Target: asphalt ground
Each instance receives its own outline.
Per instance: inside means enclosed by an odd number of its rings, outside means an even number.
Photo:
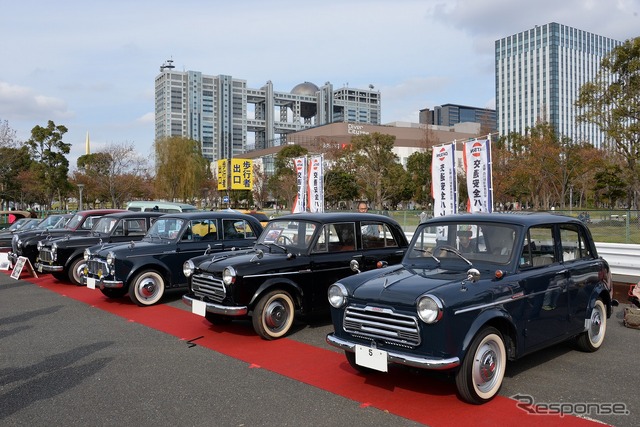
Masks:
[[[74,425],[203,426],[310,426],[363,425],[408,426],[420,423],[266,369],[253,369],[244,361],[172,335],[64,295],[65,285],[59,284],[55,292],[25,280],[17,281],[0,272],[0,426]],[[622,308],[618,307],[609,321],[606,341],[599,351],[590,354],[579,352],[569,343],[561,344],[509,364],[500,395],[507,398],[515,395],[528,396],[539,405],[565,403],[564,408],[580,410],[579,403],[622,404],[627,415],[606,415],[589,413],[589,417],[614,426],[637,426],[640,414],[639,383],[640,330],[626,329],[622,324]],[[339,353],[325,342],[324,338],[332,329],[327,317],[317,316],[298,323],[288,340]],[[491,411],[457,402],[442,409],[451,412],[463,411],[483,417],[483,422],[469,417],[469,425],[513,425],[515,419],[505,419],[501,411]],[[445,379],[426,373],[413,372],[403,377],[418,384],[427,382],[444,385],[445,395],[452,392]],[[552,418],[547,415],[526,415],[533,421],[524,424],[570,425],[574,417]],[[178,293],[172,293],[163,300],[164,305],[188,312]],[[236,329],[249,336],[254,334],[248,322],[238,322]],[[143,313],[148,309],[131,306],[132,311]],[[425,403],[437,396],[425,393]],[[515,405],[518,401],[502,399]]]

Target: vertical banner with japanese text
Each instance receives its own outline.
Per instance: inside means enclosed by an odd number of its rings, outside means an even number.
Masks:
[[[228,181],[228,172],[227,165],[228,159],[217,160],[217,172],[218,186],[218,190],[225,190],[229,189],[227,179]]]
[[[465,142],[463,154],[469,200],[467,206],[468,212],[485,212],[489,213],[493,211],[491,146],[490,140],[477,140]]]
[[[433,152],[431,169],[432,175],[432,195],[434,199],[434,217],[457,213],[457,182],[455,160],[455,142],[452,143],[433,147]]]
[[[324,194],[323,181],[324,177],[323,168],[323,156],[310,156],[308,176],[309,174],[308,187],[308,198],[309,196],[308,206],[309,212],[324,212]]]
[[[248,159],[233,158],[231,161],[231,190],[253,190],[253,169],[252,160]]]
[[[307,181],[306,177],[307,161],[306,156],[304,157],[294,158],[294,166],[296,174],[296,181],[298,192],[292,209],[292,213],[296,213],[305,212],[306,208],[305,204],[306,200],[306,193]]]

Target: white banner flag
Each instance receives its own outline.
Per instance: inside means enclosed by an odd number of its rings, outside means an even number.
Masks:
[[[434,199],[434,217],[457,213],[457,183],[455,161],[455,141],[454,143],[433,147],[432,166],[432,195]]]
[[[292,213],[296,213],[305,212],[306,208],[305,204],[306,198],[306,185],[307,187],[306,170],[307,162],[306,157],[294,158],[294,165],[296,173],[296,180],[298,191],[298,193],[294,202]]]
[[[324,177],[323,166],[323,156],[314,156],[310,158],[308,174],[309,175],[308,190],[309,199],[308,206],[310,212],[324,212],[324,196],[323,181]]]
[[[465,142],[463,155],[466,174],[468,194],[469,198],[467,208],[468,212],[487,212],[489,213],[493,211],[492,189],[492,176],[491,147],[490,140],[476,140],[474,141]]]

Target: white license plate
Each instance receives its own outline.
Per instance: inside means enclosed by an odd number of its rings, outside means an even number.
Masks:
[[[87,280],[87,288],[91,289],[95,289],[96,287],[96,282],[95,278],[87,277],[86,282]]]
[[[41,273],[42,273],[42,264],[38,264],[38,272]]]
[[[197,300],[192,300],[192,313],[204,317],[206,313],[206,305],[204,302]]]
[[[383,372],[388,372],[387,353],[386,351],[377,349],[375,348],[356,345],[355,352],[355,356],[356,364],[364,367]]]

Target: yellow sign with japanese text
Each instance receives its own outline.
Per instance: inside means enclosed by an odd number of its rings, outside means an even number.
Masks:
[[[235,158],[231,160],[231,190],[252,190],[253,186],[253,162],[249,159],[243,159]]]
[[[218,186],[218,190],[228,190],[228,172],[227,165],[228,161],[225,159],[223,160],[217,160],[217,172]]]

